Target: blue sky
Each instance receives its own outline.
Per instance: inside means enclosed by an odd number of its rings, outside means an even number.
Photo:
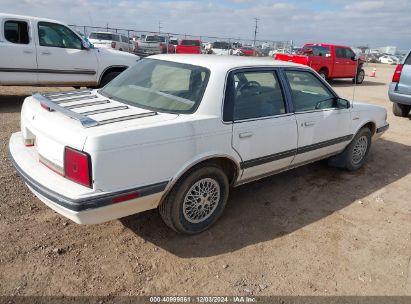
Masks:
[[[238,37],[242,39],[253,39],[254,16],[259,18],[259,32],[257,37],[263,40],[293,40],[298,46],[308,42],[324,42],[352,45],[368,45],[372,47],[394,45],[404,49],[411,49],[411,0],[329,0],[325,1],[313,0],[214,0],[208,1],[174,0],[69,0],[0,0],[0,6],[3,12],[40,16],[59,20],[70,24],[104,26],[108,23],[110,27],[115,27],[155,31],[160,20],[164,32],[182,33],[226,37]]]

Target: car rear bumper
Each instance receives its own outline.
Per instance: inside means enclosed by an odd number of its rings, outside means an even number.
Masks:
[[[401,104],[407,105],[411,105],[411,95],[403,94],[402,94],[397,91],[396,92],[397,83],[391,83],[389,87],[389,89],[388,93],[390,101]]]
[[[168,183],[169,182],[162,182],[131,189],[112,192],[105,192],[101,193],[91,192],[87,195],[82,194],[75,198],[67,196],[54,190],[53,185],[56,181],[55,177],[56,173],[46,168],[35,159],[27,150],[32,149],[24,146],[22,139],[21,132],[12,134],[9,144],[9,153],[10,159],[17,172],[22,178],[31,191],[43,202],[53,210],[79,224],[96,224],[152,209],[156,208]],[[44,176],[41,182],[35,178],[38,171],[43,171],[42,175]],[[126,197],[130,194],[130,199],[120,202],[116,202],[118,199]],[[73,182],[64,179],[61,183],[68,183],[68,185]]]

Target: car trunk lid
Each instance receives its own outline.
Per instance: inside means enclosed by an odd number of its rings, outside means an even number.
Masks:
[[[102,134],[124,128],[141,124],[152,124],[175,118],[179,115],[173,114],[159,113],[132,106],[107,98],[92,90],[76,90],[76,91],[35,94],[24,102],[21,117],[21,129],[26,146],[34,146],[38,153],[41,162],[60,174],[64,173],[64,151],[66,146],[82,151],[87,138],[91,135]],[[135,120],[131,126],[129,120]]]

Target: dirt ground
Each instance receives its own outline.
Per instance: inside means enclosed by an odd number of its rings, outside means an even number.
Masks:
[[[25,96],[35,91],[60,90],[64,89],[21,87],[0,87],[0,295],[270,295],[411,295],[411,187],[411,122],[409,118],[393,117],[386,91],[395,67],[375,64],[366,68],[366,73],[370,75],[372,67],[377,66],[377,78],[367,77],[363,85],[356,86],[356,99],[387,107],[391,127],[381,139],[373,144],[368,162],[363,169],[353,173],[327,167],[320,163],[312,164],[237,188],[232,190],[228,205],[223,216],[210,230],[195,236],[178,235],[166,227],[155,210],[94,226],[80,226],[58,215],[34,197],[16,174],[8,159],[8,139],[12,133],[19,130],[20,108]],[[353,85],[349,79],[332,82],[333,87],[345,98],[352,99]]]

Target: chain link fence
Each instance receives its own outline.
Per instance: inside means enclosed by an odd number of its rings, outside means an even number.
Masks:
[[[229,43],[233,49],[243,46],[251,46],[256,47],[261,50],[262,55],[271,56],[276,52],[287,53],[292,53],[293,49],[293,40],[285,41],[261,40],[246,39],[242,38],[199,35],[194,35],[186,33],[175,33],[154,31],[150,31],[127,29],[108,27],[101,27],[82,25],[68,25],[74,30],[87,38],[92,32],[110,32],[125,35],[129,40],[134,41],[143,40],[148,35],[161,35],[166,36],[170,39],[175,40],[188,39],[199,40],[205,45],[208,43],[212,43],[217,41]]]

